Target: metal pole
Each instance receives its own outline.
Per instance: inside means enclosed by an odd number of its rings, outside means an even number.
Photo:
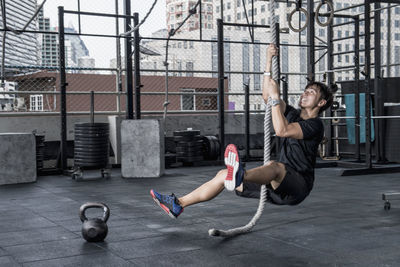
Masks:
[[[199,32],[200,36],[200,40],[202,40],[202,12],[203,14],[202,9],[202,1],[200,1],[199,8],[199,17],[200,15],[199,19],[200,27]],[[222,6],[221,7],[222,9]]]
[[[116,37],[116,61],[117,67],[116,65],[117,70],[116,77],[116,91],[118,92],[122,92],[122,88],[121,71],[121,49],[119,33],[119,20],[118,16],[115,18],[116,22],[116,35],[119,37]],[[119,112],[121,111],[120,102],[120,96],[119,93],[116,97],[117,111]],[[119,13],[118,0],[115,0],[115,12],[117,16]]]
[[[131,58],[132,53],[131,38],[131,33],[129,33],[124,40],[125,48],[125,67],[126,69],[125,82],[127,94],[127,98],[126,117],[128,119],[133,119],[133,89],[132,78],[133,80],[132,73],[133,69],[132,68],[132,56]],[[131,14],[131,9],[130,0],[124,0],[124,12],[127,16]],[[129,17],[125,17],[124,32],[128,32],[131,28],[131,20]]]
[[[387,9],[388,14],[387,15],[387,48],[386,65],[386,77],[391,77],[391,70],[390,66],[391,62],[391,8]],[[391,4],[389,4],[389,7],[391,7]]]
[[[370,42],[370,0],[365,0],[365,67],[364,71],[366,75],[365,80],[365,117],[366,143],[365,147],[366,161],[366,168],[372,168],[372,158],[371,135],[371,117],[370,86],[370,76],[371,62],[370,51],[371,47]]]
[[[249,160],[250,158],[250,95],[249,84],[250,80],[249,77],[244,85],[245,97],[245,156],[246,160]]]
[[[327,61],[328,67],[327,82],[328,86],[332,84],[334,80],[334,72],[332,72],[334,63],[333,56],[334,45],[333,42],[333,31],[332,24],[327,26],[327,44],[328,42],[327,53],[328,54]],[[332,122],[330,121],[327,125],[325,133],[325,137],[326,136],[328,141],[326,145],[326,156],[328,157],[332,155]],[[325,115],[332,116],[332,112],[330,108],[325,111]]]
[[[60,85],[60,90],[61,96],[60,94],[61,104],[60,108],[61,126],[61,131],[60,154],[60,167],[63,171],[67,169],[67,125],[66,102],[66,90],[67,82],[66,84],[65,55],[65,50],[64,27],[64,9],[61,5],[58,8],[58,19],[59,23],[58,27],[59,27],[58,31],[59,35],[59,62],[60,82],[59,87]]]
[[[134,32],[134,66],[135,74],[134,78],[135,96],[136,103],[135,104],[135,114],[136,119],[141,119],[141,99],[140,92],[141,88],[140,73],[140,47],[139,45],[140,41],[139,28],[137,28]],[[139,21],[139,15],[138,13],[134,13],[134,24],[135,28],[138,25]]]
[[[314,19],[315,15],[314,10],[314,1],[312,0],[308,0],[307,3],[307,10],[309,14],[309,19],[310,23],[308,23],[307,30],[307,46],[308,44],[307,51],[308,59],[307,66],[308,80],[310,81],[314,81],[315,79],[315,42],[314,44],[315,36],[315,30]]]
[[[224,43],[223,26],[223,22],[222,18],[217,20],[218,40],[218,93],[219,91],[218,98],[219,124],[219,128],[220,150],[220,159],[224,158],[225,139],[225,135],[224,124],[225,123],[224,116],[224,91],[225,87],[224,85],[225,81],[224,76]]]
[[[355,77],[356,86],[355,97],[355,118],[356,116],[355,123],[355,143],[356,147],[355,156],[356,160],[359,161],[361,160],[360,155],[360,114],[359,110],[360,106],[359,100],[360,88],[360,64],[359,60],[360,56],[360,41],[359,36],[360,28],[359,17],[355,17],[355,34],[354,38],[355,46],[355,63],[356,67],[354,71]]]
[[[375,115],[380,116],[384,115],[383,112],[383,101],[381,81],[381,38],[381,12],[377,11],[374,15],[374,45],[375,49],[374,54],[374,92],[375,96],[374,101],[375,111]],[[383,148],[384,139],[383,122],[384,121],[380,120],[375,122],[376,135],[375,148],[376,162],[384,162]],[[375,10],[380,8],[380,3],[375,3],[374,6]]]
[[[95,110],[94,105],[94,91],[90,91],[90,118],[91,124],[94,124],[94,114]]]

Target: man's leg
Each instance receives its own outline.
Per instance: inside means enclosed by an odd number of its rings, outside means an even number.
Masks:
[[[223,170],[219,171],[215,177],[209,181],[203,184],[188,194],[178,199],[179,202],[182,207],[186,207],[194,204],[210,200],[216,196],[223,191],[224,187],[224,182],[227,172],[226,168]]]
[[[199,187],[190,193],[178,199],[179,202],[182,207],[186,207],[194,204],[210,200],[217,196],[224,188],[224,182],[228,170],[224,169],[219,171],[215,177],[209,181],[203,184]],[[281,163],[273,161],[272,160],[269,164],[245,171],[244,180],[260,184],[270,184],[275,190],[283,180],[286,174],[285,166]],[[237,189],[240,191],[241,186]]]
[[[284,164],[279,162],[274,161],[270,161],[267,165],[260,166],[246,171],[243,180],[260,184],[271,184],[272,188],[275,189],[279,187],[284,178],[286,174],[286,169]],[[240,192],[240,187],[239,190]]]

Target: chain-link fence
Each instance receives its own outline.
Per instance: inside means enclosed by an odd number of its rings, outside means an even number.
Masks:
[[[249,109],[251,113],[252,134],[262,133],[262,121],[256,116],[262,116],[264,104],[261,96],[267,46],[271,40],[269,34],[269,5],[268,1],[201,1],[201,17],[196,1],[176,1],[167,3],[165,29],[150,32],[139,29],[140,37],[140,110],[143,116],[162,117],[165,113],[167,118],[179,115],[191,118],[193,114],[214,116],[215,122],[211,128],[205,128],[208,134],[218,134],[219,91],[218,68],[219,53],[223,53],[224,61],[225,93],[224,106],[227,116],[238,118],[246,111],[245,86],[249,85]],[[108,8],[101,7],[103,2],[89,8],[91,15],[86,11],[78,12],[78,2],[71,8],[71,1],[58,1],[74,12],[64,12],[64,41],[66,76],[66,111],[69,116],[79,116],[78,120],[89,120],[91,107],[90,92],[94,91],[94,110],[97,117],[103,121],[108,114],[125,116],[127,111],[126,44],[134,46],[133,37],[127,43],[121,33],[125,31],[125,16],[115,17],[114,3],[119,5],[118,12],[123,13],[123,1],[116,1]],[[32,0],[28,3],[16,1],[3,6],[7,20],[1,17],[2,39],[2,84],[0,96],[0,116],[57,115],[61,109],[60,91],[59,22],[52,15],[59,11],[55,8],[39,13],[25,29],[26,20],[18,20],[15,11],[27,6],[26,17],[33,16],[38,6],[36,1]],[[327,51],[329,44],[329,28],[315,24],[315,62],[310,62],[307,46],[308,29],[297,33],[289,30],[288,23],[289,14],[296,8],[293,2],[278,3],[276,12],[280,26],[280,62],[281,76],[288,85],[288,103],[296,107],[301,93],[307,83],[308,65],[315,64],[315,80],[327,82],[328,74],[334,73],[333,81],[337,82],[354,80],[356,76],[355,63],[360,62],[360,74],[365,64],[365,26],[363,1],[334,1],[335,15],[332,25],[332,51]],[[400,77],[400,7],[395,4],[372,4],[370,9],[380,9],[380,60],[382,77]],[[235,124],[229,117],[226,121],[226,133],[243,132],[243,120],[239,119]],[[304,26],[307,17],[296,11],[291,19],[295,28]],[[223,49],[219,50],[217,19],[223,19]],[[354,16],[359,15],[360,31],[357,37]],[[373,36],[371,42],[371,64],[375,64]],[[185,21],[195,6],[198,12]],[[357,42],[359,42],[360,56],[356,58]],[[375,32],[374,22],[371,18],[371,31]],[[329,12],[325,4],[320,12]],[[358,5],[354,8],[343,10],[351,5]],[[44,3],[44,11],[50,3]],[[372,17],[379,12],[371,12]],[[328,64],[332,58],[332,67]],[[133,21],[128,24],[133,28]],[[250,28],[247,23],[255,25]]]

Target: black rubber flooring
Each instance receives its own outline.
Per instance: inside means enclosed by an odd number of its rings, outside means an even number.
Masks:
[[[400,174],[388,174],[340,177],[340,168],[325,168],[316,170],[316,182],[310,196],[298,206],[275,206],[267,204],[260,220],[250,233],[232,238],[208,237],[208,228],[228,229],[246,224],[257,211],[258,200],[241,198],[230,192],[224,192],[212,201],[187,208],[178,219],[171,219],[154,203],[148,192],[152,187],[160,192],[181,195],[190,191],[213,176],[222,167],[215,166],[168,169],[162,178],[122,179],[119,169],[113,169],[111,179],[77,182],[66,176],[53,176],[39,177],[37,183],[0,186],[0,266],[400,266],[400,201],[392,201],[391,210],[385,212],[381,194],[390,191],[400,190]],[[88,201],[103,201],[112,209],[108,223],[109,233],[104,243],[87,243],[81,236],[81,223],[78,216],[79,206]],[[96,216],[100,210],[90,209],[87,216]],[[100,176],[96,173],[86,173],[87,176]],[[248,167],[255,166],[259,163],[251,162]]]

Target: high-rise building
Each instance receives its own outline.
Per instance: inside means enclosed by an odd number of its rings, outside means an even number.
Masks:
[[[84,57],[88,57],[89,55],[89,51],[86,46],[82,39],[81,39],[79,35],[72,35],[67,33],[71,33],[75,34],[77,33],[75,29],[72,25],[67,26],[64,31],[65,33],[65,44],[66,62],[66,66],[69,67],[78,67],[78,62],[79,58]]]
[[[54,34],[39,34],[40,50],[40,66],[54,67],[58,66],[59,62],[58,53],[58,35]],[[50,19],[44,17],[43,13],[43,9],[41,9],[38,15],[39,29],[41,31],[54,31],[55,33],[55,28],[50,26]]]
[[[177,29],[178,27],[189,14],[190,10],[197,4],[197,0],[166,0],[166,8],[167,16],[166,14],[168,32],[172,29]],[[201,22],[201,27],[204,29],[213,29],[214,27],[213,4],[213,0],[202,0],[201,3],[201,15],[202,13]],[[199,14],[194,14],[185,23],[180,29],[180,31],[192,31],[200,28],[200,19]],[[199,6],[196,10],[200,10]]]
[[[5,64],[15,66],[26,66],[38,64],[39,53],[38,52],[38,41],[35,33],[23,33],[19,34],[9,31],[6,34],[5,51],[6,49],[5,58]],[[23,1],[4,1],[7,25],[3,25],[2,13],[0,11],[0,26],[3,30],[6,27],[17,30],[21,30],[36,11],[37,5],[37,0],[25,0]],[[25,30],[37,31],[38,29],[37,19],[34,19]],[[0,38],[0,53],[2,53],[2,38]]]

